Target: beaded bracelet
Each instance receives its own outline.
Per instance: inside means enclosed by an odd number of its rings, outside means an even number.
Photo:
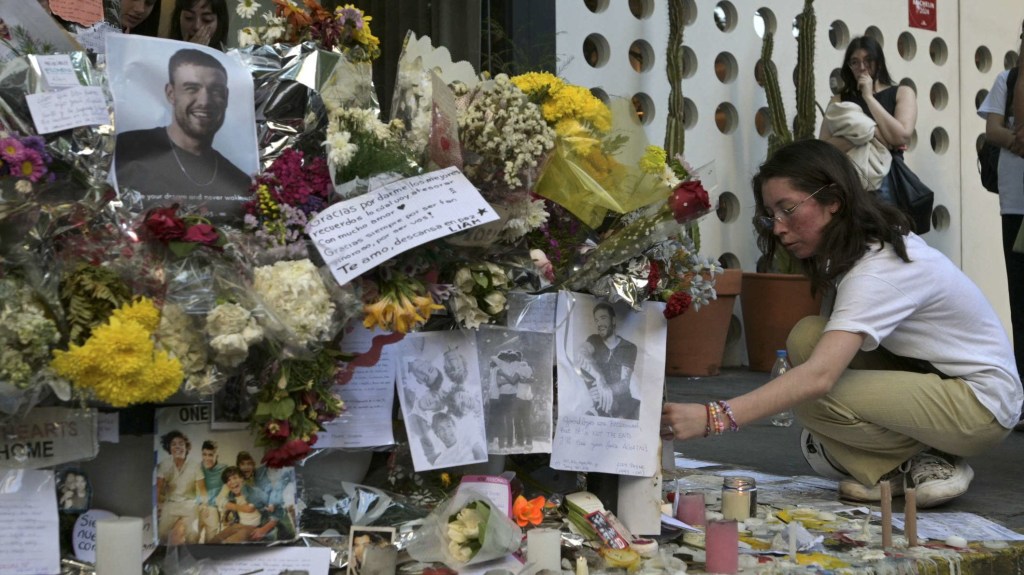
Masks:
[[[716,402],[710,402],[707,404],[708,418],[708,422],[706,426],[706,432],[709,436],[712,432],[716,435],[721,435],[725,429],[725,425],[722,416],[721,408],[719,406]]]
[[[712,414],[712,410],[710,403],[705,406],[706,407],[707,417],[704,434],[703,437],[709,437],[712,430],[711,426]]]
[[[730,431],[736,432],[740,429],[735,419],[731,406],[727,402],[723,401],[717,401],[718,404],[721,410],[726,416],[728,418]]]

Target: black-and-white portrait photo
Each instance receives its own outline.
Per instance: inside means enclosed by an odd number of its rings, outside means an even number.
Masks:
[[[484,426],[484,412],[475,338],[472,333],[454,331],[409,334],[403,341],[398,380],[399,396],[413,457],[414,468],[418,471],[442,468],[485,461],[487,457]]]
[[[510,330],[502,327],[481,326],[477,333],[477,341],[484,394],[488,452],[497,454],[546,453],[551,450],[553,389],[554,337],[551,333]]]
[[[585,384],[590,406],[583,397],[582,402],[586,407],[585,413],[592,415],[625,419],[638,419],[640,402],[637,384],[634,377],[638,350],[636,344],[624,337],[619,327],[619,313],[612,304],[600,301],[591,306],[592,331],[575,351],[574,362],[580,379]]]
[[[249,200],[250,177],[258,168],[252,77],[238,60],[213,49],[195,44],[133,35],[118,35],[108,39],[107,54],[111,90],[115,105],[116,145],[114,159],[116,184],[121,193],[126,188],[140,192],[148,206],[179,204],[206,208],[210,217],[221,220],[242,219],[244,202]]]
[[[87,476],[81,470],[71,469],[59,474],[57,482],[58,498],[58,509],[65,513],[80,513],[89,510],[91,496],[91,488]]]

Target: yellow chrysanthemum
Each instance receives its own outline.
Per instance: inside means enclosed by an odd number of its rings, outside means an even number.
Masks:
[[[523,92],[530,96],[542,93],[546,90],[550,93],[557,90],[565,85],[564,81],[560,78],[548,72],[528,72],[511,78],[512,83]]]
[[[644,154],[640,161],[640,167],[644,172],[651,173],[661,173],[666,164],[667,158],[667,152],[659,146],[653,145],[648,145]]]
[[[112,317],[116,318],[122,321],[132,321],[138,323],[145,329],[151,333],[155,331],[159,325],[160,319],[160,313],[150,298],[139,298],[138,300],[124,305],[113,312]]]
[[[587,156],[601,152],[601,141],[594,137],[594,133],[576,119],[571,118],[567,118],[558,122],[555,126],[556,132],[563,143],[569,146],[570,151],[574,154],[580,156]]]

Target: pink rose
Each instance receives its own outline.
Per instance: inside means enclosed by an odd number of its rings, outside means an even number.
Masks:
[[[189,227],[182,238],[183,241],[192,242],[210,246],[214,245],[219,240],[219,233],[211,224],[200,223]]]
[[[698,179],[681,183],[673,192],[669,200],[669,205],[676,221],[682,223],[692,220],[707,213],[711,208],[709,196]]]

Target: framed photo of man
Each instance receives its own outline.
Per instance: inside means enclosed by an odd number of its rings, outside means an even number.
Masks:
[[[370,555],[374,555],[373,550],[386,548],[392,545],[396,531],[394,527],[359,526],[353,525],[350,530],[348,564],[346,575],[368,575],[381,572],[368,560]],[[390,572],[394,572],[394,567],[392,563]]]
[[[145,208],[176,204],[202,211],[217,221],[240,224],[243,216],[243,204],[250,199],[251,176],[259,170],[252,76],[237,58],[198,44],[132,35],[110,35],[106,41],[107,66],[115,113],[116,142],[112,180],[122,196],[129,189],[141,194]]]

